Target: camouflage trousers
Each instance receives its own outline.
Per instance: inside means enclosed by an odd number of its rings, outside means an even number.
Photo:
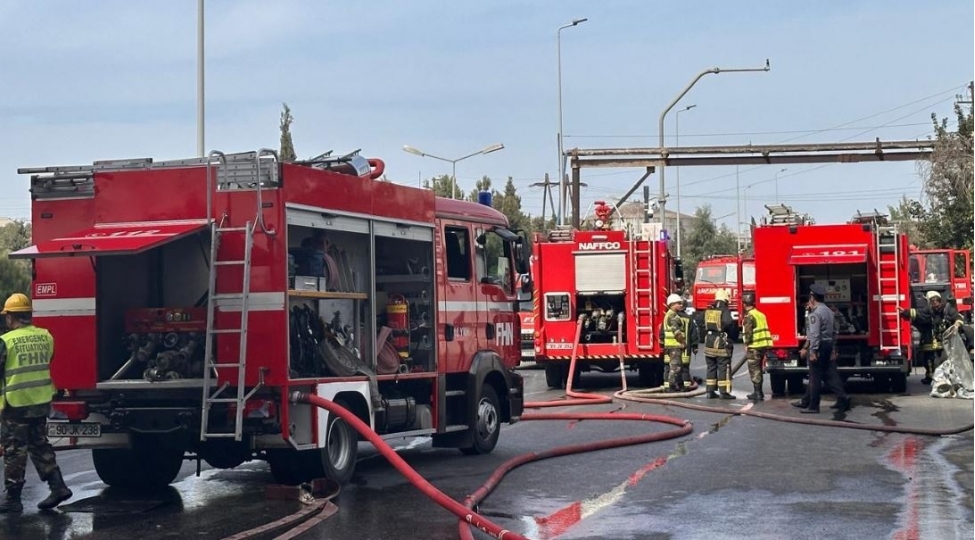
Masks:
[[[761,386],[763,383],[763,360],[767,349],[763,348],[755,349],[749,348],[746,353],[747,364],[750,380],[755,385]]]
[[[669,373],[667,379],[668,385],[670,389],[682,389],[684,385],[682,354],[682,349],[676,348],[672,349],[666,349],[665,352],[669,368]]]
[[[46,425],[47,417],[28,417],[15,419],[4,417],[0,418],[2,435],[0,437],[4,451],[3,458],[4,462],[5,488],[9,490],[20,490],[25,482],[25,475],[28,455],[33,463],[41,480],[47,481],[57,468],[55,453],[47,438]]]

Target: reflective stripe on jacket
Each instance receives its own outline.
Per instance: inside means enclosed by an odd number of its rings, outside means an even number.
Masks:
[[[14,407],[25,407],[50,403],[55,392],[50,373],[50,362],[54,352],[54,339],[47,330],[30,325],[6,333],[0,336],[6,348],[6,357],[2,395],[2,404]]]

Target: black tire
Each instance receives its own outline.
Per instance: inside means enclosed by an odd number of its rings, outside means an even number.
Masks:
[[[478,455],[490,453],[496,446],[499,439],[501,422],[501,412],[500,403],[495,390],[491,385],[485,383],[482,387],[479,399],[475,407],[475,415],[471,429],[472,446],[460,448],[461,452],[467,455]]]
[[[248,459],[251,455],[249,439],[245,439],[240,442],[226,439],[213,439],[200,444],[198,455],[212,467],[219,469],[231,469],[240,465]]]
[[[552,389],[561,389],[564,385],[566,371],[561,363],[550,363],[545,364],[544,368],[545,372],[545,377],[547,386]]]
[[[890,381],[890,387],[892,393],[905,393],[907,390],[907,374],[901,373],[900,374],[892,375]]]
[[[785,396],[786,388],[786,378],[784,374],[780,373],[770,373],[769,377],[772,394],[773,397],[780,397]]]
[[[267,451],[267,459],[273,476],[276,482],[287,485],[296,485],[323,477],[333,480],[342,485],[348,483],[355,471],[358,443],[357,435],[350,425],[336,415],[330,414],[326,430],[326,447],[321,449],[312,449],[299,451],[292,449],[272,449]],[[338,398],[335,403],[350,411],[349,404]]]
[[[180,448],[169,443],[161,437],[143,436],[133,436],[132,449],[92,449],[92,460],[98,477],[109,486],[131,489],[159,489],[167,486],[175,480],[182,466],[184,451]]]
[[[791,375],[786,378],[788,389],[789,394],[794,395],[801,395],[805,393],[804,377],[801,375]]]
[[[640,387],[645,388],[654,388],[656,380],[656,373],[652,364],[645,363],[638,365],[638,382]]]
[[[326,477],[331,479],[342,485],[346,484],[352,477],[355,471],[358,443],[358,437],[356,431],[344,420],[335,415],[331,415],[326,429],[326,447],[322,452],[322,466]],[[334,402],[347,410],[351,410],[348,404],[340,398]]]

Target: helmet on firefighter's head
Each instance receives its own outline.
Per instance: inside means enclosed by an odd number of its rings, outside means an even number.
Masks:
[[[719,301],[730,302],[730,294],[728,289],[721,288],[723,289],[718,289],[715,293],[715,301]]]
[[[929,302],[933,299],[937,298],[938,300],[942,300],[941,294],[937,291],[931,290],[933,291],[928,291],[925,296],[925,297]]]
[[[32,310],[31,300],[25,295],[21,293],[13,293],[5,302],[4,307],[0,315],[5,315],[9,313],[30,313]]]
[[[667,298],[667,303],[668,307],[672,306],[675,304],[679,304],[683,303],[683,298],[679,295],[675,293],[671,293]]]
[[[755,294],[752,292],[747,292],[742,294],[742,304],[747,307],[754,307],[756,299],[755,298]]]

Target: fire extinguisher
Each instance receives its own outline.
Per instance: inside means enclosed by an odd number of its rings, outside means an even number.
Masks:
[[[409,357],[409,346],[410,342],[409,335],[409,304],[403,295],[399,294],[389,294],[386,308],[387,320],[387,325],[392,331],[392,340],[395,348],[400,357],[405,358]]]

